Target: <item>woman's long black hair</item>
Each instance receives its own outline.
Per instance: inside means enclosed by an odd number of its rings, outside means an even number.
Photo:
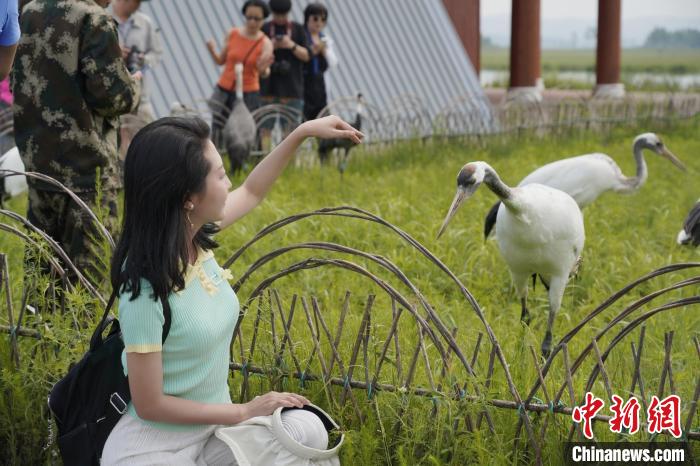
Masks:
[[[124,213],[121,235],[112,259],[111,268],[111,280],[114,291],[132,293],[131,299],[135,299],[141,292],[140,279],[146,279],[153,288],[153,299],[166,299],[170,291],[185,288],[184,275],[188,262],[187,230],[190,226],[184,207],[187,197],[192,194],[204,192],[205,180],[211,166],[204,156],[204,149],[209,136],[209,126],[199,118],[187,118],[167,117],[158,120],[146,126],[137,133],[130,144],[125,160],[124,173]],[[219,229],[213,224],[207,224],[195,234],[194,243],[206,251],[218,246],[210,236]]]

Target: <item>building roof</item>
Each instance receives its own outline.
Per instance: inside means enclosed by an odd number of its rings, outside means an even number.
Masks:
[[[326,32],[332,38],[340,64],[326,73],[329,100],[362,93],[366,102],[389,112],[399,96],[412,97],[397,100],[421,101],[424,110],[432,119],[459,98],[469,94],[483,122],[491,120],[491,110],[477,77],[441,0],[324,0],[330,14]],[[157,116],[167,116],[173,101],[191,105],[209,97],[221,71],[212,61],[205,46],[206,39],[214,38],[220,46],[230,27],[243,24],[241,9],[244,0],[153,0],[142,3],[141,10],[150,16],[161,30],[164,51],[163,62],[152,71],[152,100]],[[303,23],[303,10],[309,0],[293,0],[292,19]]]

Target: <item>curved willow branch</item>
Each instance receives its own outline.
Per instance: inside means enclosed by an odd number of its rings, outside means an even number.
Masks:
[[[619,343],[633,330],[642,323],[651,317],[659,313],[694,304],[700,303],[700,295],[688,298],[684,298],[679,300],[673,301],[653,309],[635,319],[626,325],[612,340],[606,349],[601,355],[601,361],[605,361],[614,347]],[[586,387],[589,392],[599,372],[599,367],[596,363],[590,375]]]
[[[674,284],[668,287],[658,290],[647,295],[634,302],[621,312],[600,331],[595,335],[594,340],[597,342],[610,330],[617,324],[626,318],[630,314],[657,297],[674,290],[700,283],[700,275]],[[593,344],[591,341],[579,355],[572,365],[572,374],[575,373],[589,352],[593,350]]]
[[[436,314],[433,308],[420,291],[396,265],[384,257],[379,255],[370,254],[356,249],[333,243],[321,242],[311,242],[307,243],[296,244],[277,249],[268,254],[263,256],[250,266],[233,287],[236,292],[248,278],[253,273],[262,266],[276,258],[288,252],[299,249],[317,249],[350,254],[360,256],[376,263],[388,270],[398,277],[403,284],[410,288],[428,314],[428,318],[432,320],[432,316]],[[473,369],[452,335],[448,333],[449,337],[447,340],[449,346],[463,363],[470,375],[474,375]]]
[[[543,379],[546,376],[553,363],[555,357],[561,349],[563,343],[567,343],[589,322],[594,318],[628,293],[637,286],[654,278],[662,275],[690,268],[700,267],[700,263],[683,263],[666,266],[658,269],[630,283],[619,291],[615,293],[590,313],[577,325],[563,337],[554,348],[550,356],[541,370]],[[526,399],[530,401],[540,387],[540,382],[538,378],[535,382]],[[576,366],[572,366],[572,376],[580,363],[578,358]],[[652,293],[652,299],[662,293]],[[593,345],[590,345],[584,352],[589,352]],[[669,291],[675,288],[671,288],[661,292]]]
[[[0,209],[0,215],[5,215],[12,219],[22,223],[27,228],[41,236],[51,247],[54,251],[73,272],[80,283],[95,297],[101,302],[103,306],[106,305],[106,301],[73,263],[65,252],[57,242],[46,233],[33,225],[25,218],[15,212],[2,209]]]
[[[390,229],[422,254],[452,279],[474,310],[485,329],[504,372],[509,389],[516,403],[522,404],[522,400],[513,380],[504,354],[496,336],[486,319],[480,307],[473,296],[452,271],[427,249],[411,236],[392,224],[377,216],[358,208],[347,206],[331,208],[326,208],[285,218],[265,227],[230,257],[223,267],[228,268],[251,246],[263,237],[284,226],[310,216],[337,216],[360,219],[377,223]],[[540,461],[540,450],[537,444],[530,419],[525,415],[524,421],[531,444],[536,453],[536,460]],[[438,317],[431,315],[439,330],[445,339],[449,341],[449,333]],[[343,213],[347,211],[352,213]]]
[[[370,254],[348,247],[331,243],[318,242],[314,243],[305,243],[292,245],[282,248],[280,248],[261,258],[252,265],[234,286],[236,290],[251,273],[266,263],[279,256],[287,252],[298,249],[318,249],[351,254],[360,256],[377,263],[397,276],[401,282],[411,289],[427,313],[429,319],[434,321],[433,316],[436,315],[432,307],[420,291],[397,266],[387,259],[381,256]],[[447,343],[450,348],[457,356],[467,370],[470,375],[474,376],[475,372],[451,333],[448,333]],[[362,272],[358,272],[377,282],[378,278],[361,267]],[[357,272],[354,268],[350,270]]]
[[[30,244],[36,248],[40,247],[39,243],[38,243],[30,237],[16,228],[10,225],[4,223],[0,223],[0,230],[6,231],[15,235],[21,239],[25,242]],[[47,259],[53,270],[62,278],[66,276],[66,272],[60,265],[53,256],[49,256]]]
[[[446,353],[442,344],[428,323],[420,315],[405,297],[389,284],[357,264],[348,261],[336,259],[309,258],[302,261],[298,262],[283,270],[263,280],[254,290],[248,298],[244,307],[246,307],[267,288],[279,279],[287,275],[303,270],[311,269],[329,265],[334,265],[364,275],[372,280],[390,296],[407,309],[413,316],[430,337],[438,350],[442,358],[446,358]]]
[[[64,185],[55,179],[43,174],[35,172],[22,172],[6,169],[1,169],[0,173],[9,173],[13,175],[24,175],[28,177],[40,180],[50,184],[58,188],[70,196],[73,201],[84,211],[86,212],[95,223],[100,232],[108,241],[112,249],[116,248],[114,240],[109,232],[99,220],[94,213],[84,201]]]
[[[658,276],[676,271],[700,266],[700,263],[686,263],[667,266],[656,270],[632,282],[610,297],[587,316],[562,339],[546,362],[544,367],[541,371],[542,377],[537,379],[528,395],[526,402],[530,402],[538,391],[551,366],[555,355],[565,343],[571,340],[584,325],[635,287],[640,284]],[[700,282],[700,277],[693,277],[649,294],[637,300],[622,311],[604,328],[596,334],[593,340],[597,341],[627,316],[655,298],[670,291],[695,284]],[[581,352],[569,369],[572,378],[593,349],[592,341]],[[560,399],[567,387],[567,383],[563,381],[554,398],[556,400]],[[650,311],[643,320],[650,317],[658,312]],[[598,376],[596,368],[588,379]],[[606,356],[612,348],[610,345],[606,351]],[[520,430],[520,421],[516,429]]]

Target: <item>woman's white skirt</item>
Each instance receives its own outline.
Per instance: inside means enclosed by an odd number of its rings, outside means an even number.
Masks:
[[[222,441],[213,435],[218,426],[203,426],[194,430],[186,431],[169,431],[155,428],[128,414],[124,414],[111,432],[105,445],[101,460],[101,465],[158,466],[174,465],[178,466],[237,465],[228,446]]]
[[[331,417],[321,409],[313,405],[306,405],[303,410],[278,408],[272,415],[255,417],[234,426],[206,426],[190,431],[168,431],[155,428],[128,414],[124,414],[111,433],[105,445],[101,461],[101,465],[177,465],[197,466],[212,465],[251,466],[264,465],[339,466],[338,452],[344,442],[344,436],[332,447],[328,449],[328,432],[339,427]]]

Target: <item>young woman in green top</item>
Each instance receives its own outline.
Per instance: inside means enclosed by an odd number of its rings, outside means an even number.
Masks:
[[[242,185],[232,190],[220,156],[210,139],[208,125],[200,118],[163,118],[144,127],[133,139],[125,160],[124,175],[124,217],[121,235],[111,264],[111,282],[120,294],[119,314],[125,349],[122,359],[132,398],[127,410],[108,438],[102,457],[102,464],[221,464],[230,458],[230,450],[212,434],[217,426],[236,424],[253,417],[272,414],[278,407],[301,407],[310,402],[299,394],[270,392],[243,404],[232,404],[227,383],[229,348],[238,314],[238,299],[226,280],[228,273],[219,267],[211,251],[217,245],[211,237],[248,213],[260,203],[306,137],[345,138],[360,144],[363,135],[338,117],[330,116],[303,123],[254,168]],[[171,326],[165,343],[161,344],[164,319],[162,303],[167,298],[171,311]]]

